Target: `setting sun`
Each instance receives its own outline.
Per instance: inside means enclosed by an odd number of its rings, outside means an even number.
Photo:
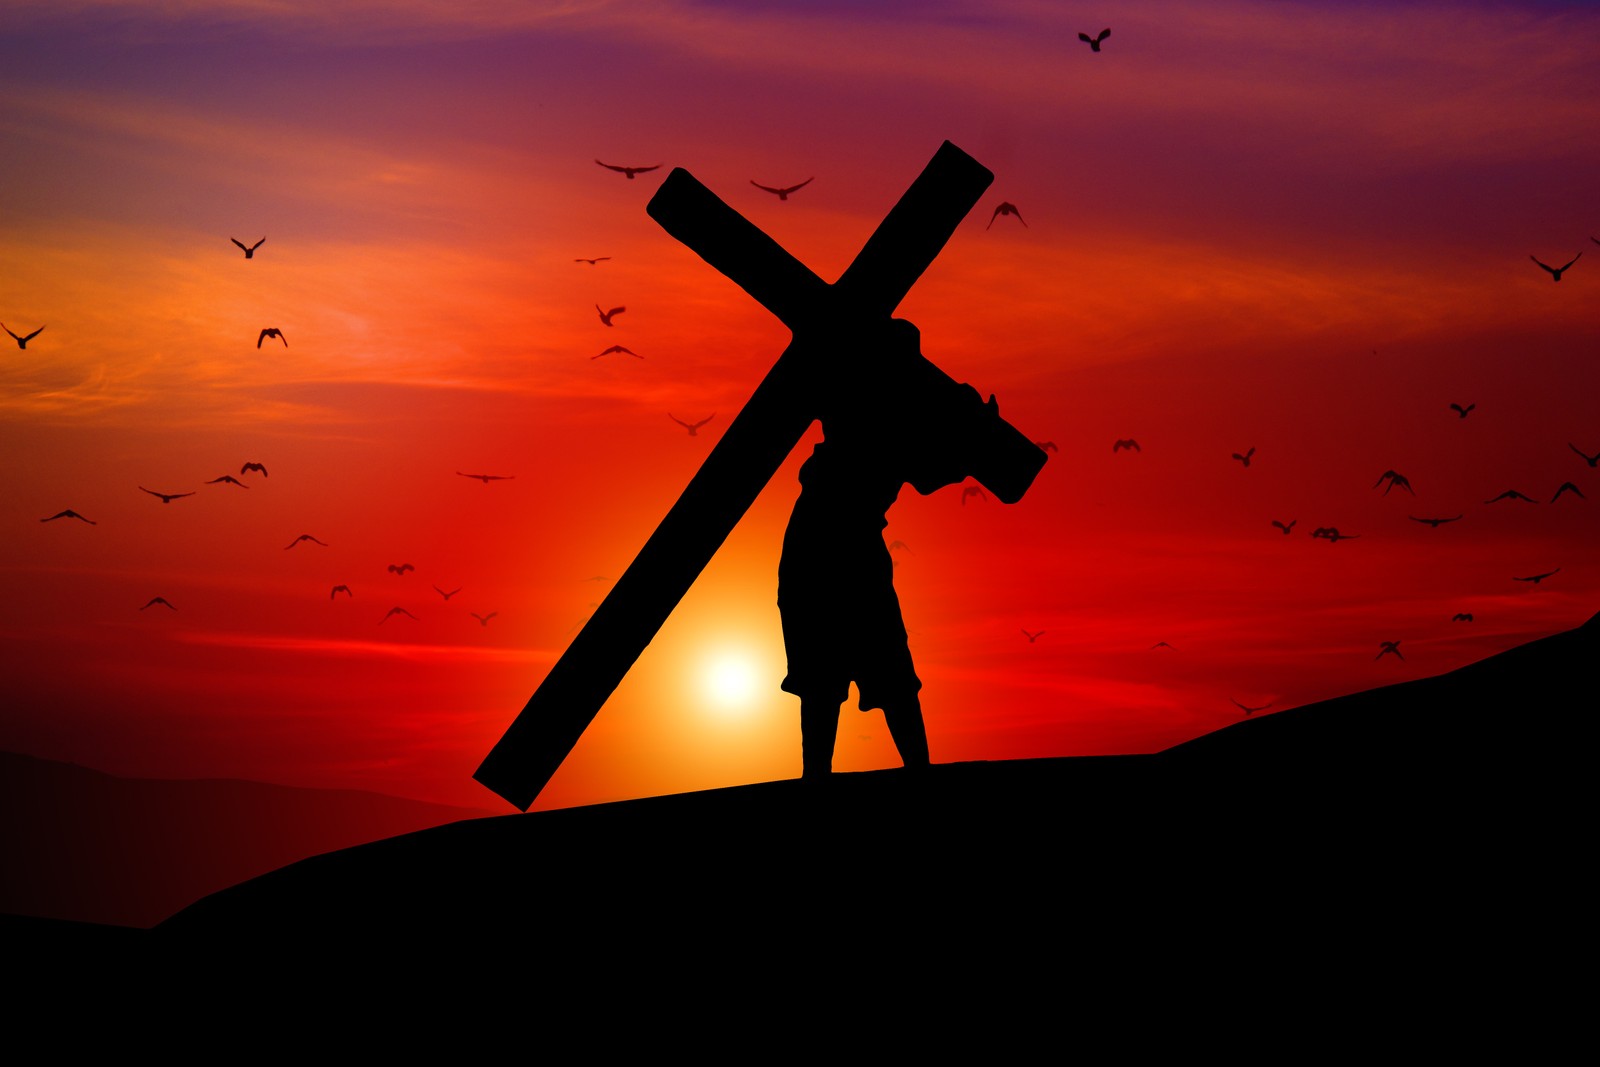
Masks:
[[[755,705],[760,675],[752,656],[744,652],[735,650],[723,650],[706,659],[701,674],[703,692],[712,707],[723,713],[747,711]]]

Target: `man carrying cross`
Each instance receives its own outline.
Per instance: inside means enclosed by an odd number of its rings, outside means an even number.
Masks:
[[[907,417],[910,404],[892,390],[895,382],[904,381],[903,364],[919,355],[919,334],[911,323],[895,319],[875,337],[884,349],[850,361],[858,368],[870,368],[870,381],[854,380],[850,388],[819,399],[824,438],[800,470],[802,490],[785,533],[779,568],[778,598],[789,669],[781,688],[801,698],[803,777],[814,780],[830,775],[840,709],[852,680],[858,685],[860,710],[880,709],[906,768],[928,767],[929,751],[918,693],[922,685],[914,670],[898,599],[892,584],[893,563],[882,537],[887,511],[907,480],[928,487],[958,483],[964,477],[917,443],[916,429]]]
[[[646,207],[650,217],[760,302],[794,332],[792,340],[639,553],[474,774],[479,781],[525,811],[702,569],[815,418],[821,417],[826,439],[802,471],[804,489],[786,538],[779,587],[791,668],[786,688],[801,695],[806,773],[820,775],[829,770],[839,707],[853,679],[862,690],[864,708],[881,704],[902,757],[912,767],[929,762],[917,690],[882,535],[887,509],[907,481],[923,494],[970,475],[1007,504],[1021,499],[1046,457],[969,385],[959,384],[921,355],[915,328],[889,317],[993,179],[993,174],[947,141],[884,219],[836,283],[825,282],[683,170],[673,170]]]

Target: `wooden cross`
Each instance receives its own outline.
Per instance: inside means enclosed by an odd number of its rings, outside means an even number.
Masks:
[[[814,388],[830,342],[886,323],[915,280],[924,272],[993,179],[992,172],[946,141],[837,281],[830,286],[682,169],[674,169],[648,204],[646,212],[664,228],[774,313],[793,333],[793,339],[633,561],[473,776],[523,811],[528,808],[685,593],[816,417]],[[1007,461],[971,472],[1004,501],[1019,499],[1045,460],[1044,453],[999,418],[992,397],[981,419]],[[964,391],[978,405],[978,395],[918,356],[913,367],[923,390]]]

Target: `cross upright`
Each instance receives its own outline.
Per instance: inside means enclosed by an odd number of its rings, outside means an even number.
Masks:
[[[647,211],[659,224],[775,314],[794,334],[790,343],[630,565],[473,776],[521,810],[528,808],[693,582],[816,417],[818,378],[838,369],[827,357],[828,347],[844,337],[887,327],[893,312],[994,178],[991,172],[947,140],[881,223],[846,271],[830,286],[683,169],[674,169],[649,202]],[[983,456],[969,464],[971,474],[1007,503],[1019,500],[1044,462],[1045,454],[1000,418],[992,397],[985,406],[972,388],[955,382],[919,354],[907,369],[914,394],[962,415],[984,441]]]

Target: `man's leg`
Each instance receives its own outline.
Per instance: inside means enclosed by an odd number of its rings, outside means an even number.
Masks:
[[[824,779],[831,775],[831,767],[837,732],[840,706],[837,701],[802,698],[801,710],[803,777],[809,779]]]
[[[906,768],[922,768],[930,765],[930,753],[919,698],[913,693],[908,701],[884,708],[885,720],[903,763]]]

